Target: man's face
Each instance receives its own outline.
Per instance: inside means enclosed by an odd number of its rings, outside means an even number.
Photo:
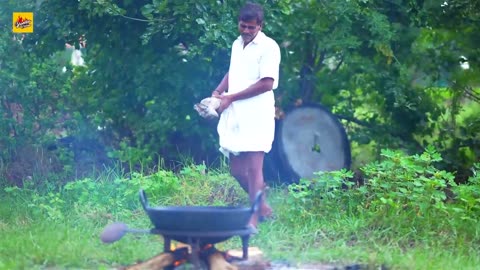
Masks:
[[[256,20],[253,20],[249,21],[239,21],[238,28],[241,35],[244,41],[244,45],[249,43],[255,38],[257,34],[262,28],[262,26],[258,25]]]

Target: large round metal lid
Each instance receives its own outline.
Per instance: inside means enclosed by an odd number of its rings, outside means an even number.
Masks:
[[[324,171],[331,171],[349,167],[351,160],[350,146],[344,129],[339,120],[326,109],[319,105],[306,105],[294,108],[286,113],[285,117],[280,123],[277,135],[280,159],[285,166],[289,166],[292,171],[300,178],[312,178],[315,172]]]

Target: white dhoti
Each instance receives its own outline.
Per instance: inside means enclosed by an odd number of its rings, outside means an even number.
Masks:
[[[274,111],[274,107],[272,103],[273,98],[268,95],[273,95],[272,90],[259,96],[244,100],[237,101],[231,104],[227,109],[222,112],[217,129],[219,135],[220,151],[228,158],[230,153],[237,155],[241,152],[251,152],[262,151],[267,153],[271,150],[274,137],[275,128]]]

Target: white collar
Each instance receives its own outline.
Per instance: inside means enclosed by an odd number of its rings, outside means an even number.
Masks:
[[[251,42],[251,43],[259,45],[258,44],[260,43],[265,39],[266,35],[261,31],[259,31],[255,37]],[[239,39],[243,46],[244,41],[242,37],[241,38],[241,34],[237,39]]]

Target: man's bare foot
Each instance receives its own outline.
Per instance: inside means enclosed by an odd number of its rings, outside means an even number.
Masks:
[[[272,209],[269,205],[265,203],[264,205],[260,207],[260,209],[258,219],[259,222],[264,222],[268,219],[269,219],[273,217],[273,213]]]
[[[250,220],[249,225],[248,223],[247,227],[251,232],[251,234],[257,234],[258,232],[257,226],[256,225],[256,221],[254,221]]]
[[[266,203],[264,203],[260,208],[260,216],[266,218],[270,218],[272,216],[273,212],[272,208]]]

